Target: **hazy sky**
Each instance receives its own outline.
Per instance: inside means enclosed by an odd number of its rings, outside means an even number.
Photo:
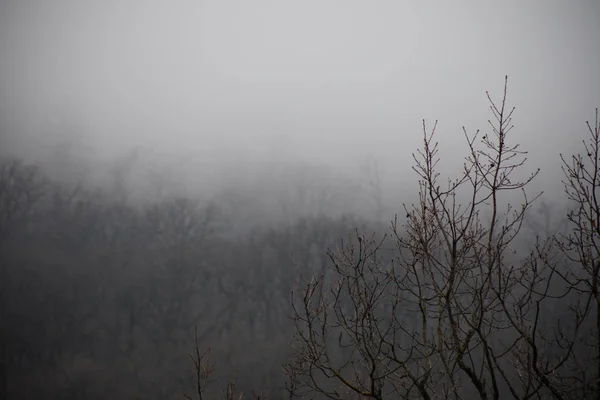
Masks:
[[[138,145],[174,151],[196,151],[212,156],[225,154],[255,158],[277,153],[299,155],[308,159],[351,163],[368,153],[380,159],[385,167],[410,164],[410,154],[421,142],[421,119],[440,120],[439,133],[444,153],[451,154],[463,140],[461,126],[486,129],[488,114],[485,91],[499,98],[505,74],[509,76],[509,103],[517,107],[514,134],[531,153],[532,164],[556,170],[558,152],[573,149],[574,139],[585,132],[585,119],[591,119],[600,102],[600,1],[516,0],[507,1],[293,0],[96,0],[0,0],[0,113],[3,129],[33,146],[48,138],[59,119],[79,127],[98,152]]]

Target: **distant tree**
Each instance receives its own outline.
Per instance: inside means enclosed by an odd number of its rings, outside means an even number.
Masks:
[[[9,349],[13,347],[9,343],[8,331],[10,327],[10,323],[7,317],[7,303],[8,299],[7,292],[12,281],[7,258],[5,252],[9,244],[18,233],[22,234],[28,230],[30,222],[45,194],[46,178],[36,166],[22,164],[19,160],[8,159],[0,161],[0,398],[8,398],[8,365],[10,357]]]
[[[361,187],[367,197],[367,201],[373,210],[374,219],[377,221],[381,221],[383,219],[385,210],[383,202],[383,189],[380,174],[380,166],[378,160],[373,157],[368,157],[361,166],[361,171],[364,176],[363,182],[361,182]]]

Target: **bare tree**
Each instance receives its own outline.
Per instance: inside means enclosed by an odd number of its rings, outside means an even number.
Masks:
[[[215,382],[213,376],[215,372],[215,365],[211,360],[211,349],[209,348],[203,353],[200,352],[200,346],[198,338],[198,332],[196,326],[195,335],[195,353],[190,355],[196,375],[196,392],[198,400],[204,400],[207,398],[206,393],[208,385]],[[221,398],[224,400],[240,400],[244,399],[243,392],[236,391],[236,377],[227,381]],[[249,398],[252,400],[261,400],[265,398],[264,393],[252,391]],[[189,400],[194,398],[184,393],[184,397]]]
[[[559,315],[555,315],[556,320],[562,324],[552,338],[555,357],[563,361],[549,379],[556,393],[563,398],[600,398],[600,210],[600,123],[597,108],[594,125],[587,122],[589,137],[583,141],[584,154],[579,154],[566,158],[561,154],[565,191],[572,205],[567,217],[570,227],[568,233],[555,236],[545,252],[540,252],[540,259],[551,268],[561,290],[563,306]],[[554,256],[550,250],[559,250],[560,258]]]
[[[385,240],[357,235],[355,240],[330,253],[332,281],[316,275],[306,279],[299,293],[292,297],[296,330],[292,360],[285,369],[295,396],[317,395],[335,399],[349,398],[351,393],[358,398],[487,399],[582,398],[584,381],[592,382],[585,370],[576,345],[583,337],[583,314],[598,310],[589,304],[600,301],[596,284],[600,267],[599,258],[590,258],[590,235],[600,222],[600,209],[594,208],[595,192],[588,188],[575,198],[588,209],[585,237],[580,240],[580,262],[587,262],[590,277],[583,281],[569,280],[572,288],[589,295],[589,301],[579,301],[571,308],[568,320],[555,320],[551,308],[573,297],[557,279],[558,267],[554,241],[547,241],[521,255],[518,239],[527,213],[540,194],[530,197],[525,189],[538,173],[522,174],[528,154],[510,141],[514,108],[506,106],[507,80],[500,103],[488,96],[492,116],[490,133],[469,135],[463,128],[468,153],[457,178],[441,183],[435,125],[430,132],[423,121],[423,147],[414,156],[414,170],[419,178],[419,203],[406,208],[406,223],[393,222],[390,238],[394,245],[394,258]],[[598,363],[597,344],[595,350],[583,354]],[[599,153],[587,151],[597,167]],[[598,128],[595,129],[595,147],[598,152]]]

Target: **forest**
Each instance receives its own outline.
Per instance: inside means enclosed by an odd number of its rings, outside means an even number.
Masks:
[[[600,122],[597,115],[577,130],[580,153],[561,155],[565,201],[555,201],[528,189],[539,169],[527,161],[527,150],[519,146],[518,126],[512,131],[512,109],[504,94],[489,95],[490,125],[479,132],[461,131],[463,167],[450,177],[438,164],[440,157],[435,124],[423,121],[422,146],[413,151],[413,170],[396,172],[414,175],[414,204],[399,204],[391,211],[383,207],[375,166],[355,183],[318,168],[273,171],[264,184],[249,182],[224,185],[213,197],[199,196],[178,188],[176,176],[154,177],[154,195],[134,195],[126,179],[130,171],[144,161],[132,154],[114,167],[111,184],[95,187],[77,179],[57,179],[42,166],[6,156],[0,166],[1,397],[20,399],[302,399],[569,399],[600,398],[600,150]]]

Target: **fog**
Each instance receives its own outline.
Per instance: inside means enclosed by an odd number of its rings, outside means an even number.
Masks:
[[[402,186],[411,175],[405,173],[412,161],[410,154],[421,144],[421,120],[439,120],[439,137],[446,154],[458,153],[464,143],[461,129],[487,129],[488,107],[485,90],[499,98],[506,74],[509,78],[509,104],[516,106],[514,133],[530,153],[532,165],[543,167],[541,180],[551,183],[558,168],[558,153],[570,151],[574,135],[586,132],[584,124],[600,101],[600,52],[596,52],[600,6],[595,0],[572,2],[555,1],[484,3],[475,1],[462,3],[391,1],[314,1],[292,2],[268,1],[17,1],[3,0],[0,10],[0,112],[6,149],[37,157],[45,146],[64,134],[64,122],[73,127],[95,157],[104,158],[138,146],[231,166],[242,161],[295,159],[332,165],[339,168],[353,168],[368,156],[378,159],[387,183]]]
[[[181,398],[182,387],[195,387],[188,359],[196,326],[202,348],[212,347],[220,369],[219,382],[238,373],[243,390],[269,386],[272,399],[284,393],[281,366],[289,357],[294,328],[290,320],[290,292],[297,289],[299,273],[325,272],[332,262],[325,250],[358,231],[390,234],[390,220],[400,215],[396,251],[405,234],[450,230],[443,220],[434,220],[424,203],[411,208],[420,193],[413,154],[423,146],[423,120],[429,132],[437,121],[441,183],[462,173],[468,150],[463,132],[490,134],[492,114],[486,93],[499,105],[508,76],[508,107],[516,107],[508,140],[528,152],[526,164],[515,173],[522,178],[541,170],[528,189],[531,198],[544,191],[525,219],[509,225],[510,213],[491,213],[488,198],[477,205],[468,235],[459,235],[466,265],[472,252],[491,261],[499,248],[501,263],[525,265],[524,281],[532,269],[527,256],[540,238],[600,225],[598,204],[586,204],[593,212],[568,226],[566,201],[560,155],[579,154],[600,102],[600,2],[596,0],[415,1],[401,0],[108,0],[0,0],[0,329],[0,391],[21,398]],[[546,296],[543,305],[545,324],[564,321],[577,297]],[[484,247],[476,236],[494,238],[496,224],[484,235],[490,218],[503,218],[502,234],[524,228],[515,244]],[[572,352],[597,361],[600,349],[581,345]],[[560,264],[581,272],[598,269],[573,260]],[[496,367],[508,365],[517,380],[511,359],[503,359]],[[580,320],[588,323],[594,306],[589,306]],[[425,263],[415,248],[408,259]],[[405,323],[416,314],[396,319]],[[503,340],[518,329],[499,335]],[[445,274],[431,273],[432,281]]]

